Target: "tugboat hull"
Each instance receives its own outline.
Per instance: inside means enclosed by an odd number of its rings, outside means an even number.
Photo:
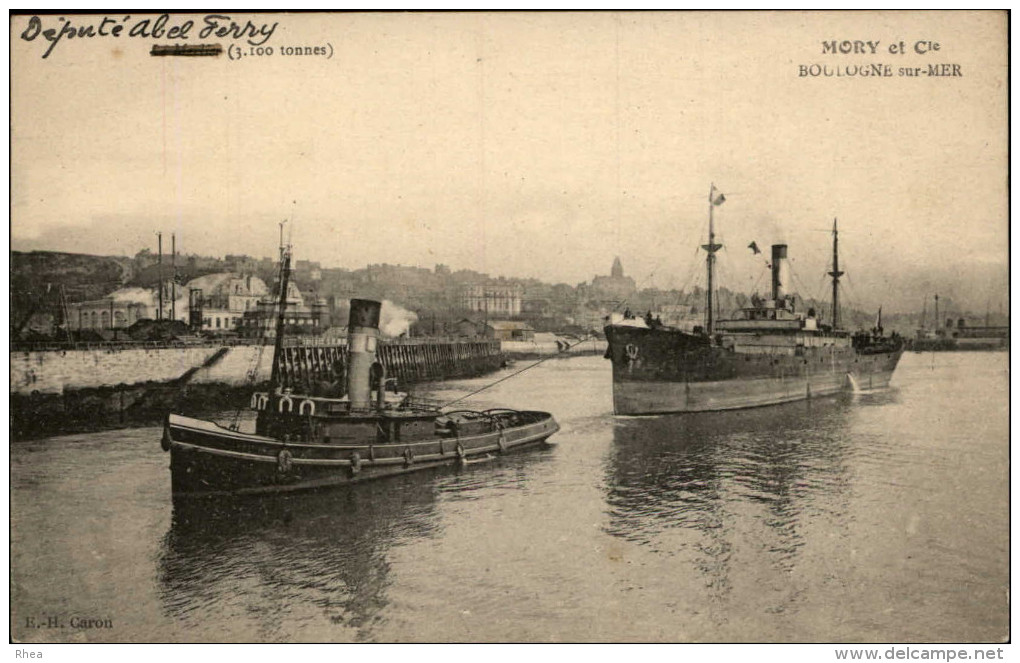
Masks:
[[[553,417],[545,412],[515,412],[523,424],[482,434],[431,438],[398,443],[366,444],[328,444],[305,442],[287,442],[269,437],[230,430],[211,422],[178,415],[168,415],[162,445],[170,450],[173,497],[195,497],[230,494],[260,494],[304,490],[356,483],[440,466],[469,463],[478,458],[544,442],[560,428]]]

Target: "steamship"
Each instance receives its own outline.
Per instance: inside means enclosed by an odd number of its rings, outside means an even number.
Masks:
[[[776,244],[771,247],[771,298],[752,297],[750,307],[740,309],[729,319],[714,321],[712,282],[715,253],[723,246],[715,242],[713,208],[726,199],[712,187],[709,199],[709,243],[705,245],[708,280],[705,326],[687,330],[636,321],[608,325],[605,330],[609,345],[606,356],[612,363],[614,413],[621,415],[639,415],[730,410],[770,405],[830,395],[849,390],[887,387],[904,349],[899,335],[883,336],[880,320],[871,332],[850,333],[839,325],[839,267],[837,223],[833,224],[832,310],[831,324],[820,320],[814,310],[796,311],[794,298],[785,291],[788,281],[787,244]]]
[[[376,360],[381,304],[375,300],[351,299],[345,395],[295,394],[282,381],[280,367],[291,251],[283,250],[280,295],[272,372],[268,391],[252,393],[251,407],[257,411],[255,433],[247,433],[212,422],[170,413],[165,422],[161,446],[170,453],[171,484],[173,497],[275,493],[349,484],[445,465],[466,464],[519,448],[546,442],[560,428],[554,418],[547,412],[503,409],[445,411],[437,404],[388,391],[385,365]]]

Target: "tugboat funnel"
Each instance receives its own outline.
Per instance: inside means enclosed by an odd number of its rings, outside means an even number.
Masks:
[[[352,298],[348,328],[348,356],[347,389],[351,410],[366,410],[372,407],[370,378],[372,365],[376,362],[376,350],[378,341],[381,304],[376,301]]]

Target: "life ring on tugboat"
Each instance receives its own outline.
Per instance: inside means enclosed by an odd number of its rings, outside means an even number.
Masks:
[[[414,456],[409,446],[405,450],[403,455],[405,463],[405,466],[411,466],[414,462]]]
[[[462,444],[459,441],[456,446],[456,455],[458,459],[462,463],[466,461],[466,452]]]
[[[287,404],[287,412],[293,412],[293,401],[291,397],[285,395],[280,398],[278,405],[278,409],[280,413],[284,413],[284,405]]]
[[[360,473],[362,461],[359,452],[353,452],[350,458],[350,467],[352,476],[355,476]]]
[[[278,471],[282,474],[288,474],[292,468],[292,455],[290,451],[285,448],[278,453],[277,459]]]
[[[625,347],[625,351],[628,358],[632,361],[636,360],[638,356],[639,352],[638,346],[631,344],[627,344]]]
[[[496,426],[499,432],[497,443],[501,453],[505,453],[507,450],[507,444],[505,431],[502,422],[496,421]]]

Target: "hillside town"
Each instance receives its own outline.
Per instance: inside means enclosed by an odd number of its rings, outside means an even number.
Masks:
[[[322,266],[319,262],[296,260],[288,289],[286,326],[288,334],[342,337],[347,303],[351,297],[373,297],[387,301],[391,325],[384,332],[393,337],[474,337],[529,341],[539,334],[598,335],[610,319],[651,314],[664,324],[688,328],[701,323],[704,292],[699,283],[678,291],[641,287],[626,271],[618,256],[606,272],[575,285],[545,283],[536,279],[498,276],[436,264],[434,268],[376,263],[357,269]],[[279,270],[278,260],[231,254],[220,258],[191,254],[166,256],[147,248],[130,258],[47,252],[12,252],[12,340],[20,343],[149,340],[186,336],[251,341],[272,336],[278,304],[274,293]],[[721,287],[715,295],[719,310],[726,311],[745,306],[754,293],[735,293]],[[886,327],[908,333],[919,323],[908,315],[885,316]],[[847,320],[865,328],[872,324],[872,314],[850,309],[843,312]],[[954,325],[965,314],[948,298],[943,298],[943,310]],[[985,323],[1003,324],[1005,315],[989,312]],[[824,310],[826,303],[808,299],[803,303]]]
[[[675,325],[698,315],[699,288],[687,292],[640,289],[617,257],[608,272],[576,285],[544,283],[535,279],[497,277],[438,264],[433,269],[377,263],[358,269],[328,268],[315,261],[296,260],[288,292],[287,319],[288,333],[327,335],[343,318],[347,301],[353,296],[374,297],[391,302],[393,309],[405,311],[406,324],[391,335],[483,337],[529,341],[536,332],[597,333],[610,317],[628,310],[652,310]],[[66,338],[115,341],[144,320],[172,321],[202,335],[248,339],[271,335],[276,306],[273,293],[279,268],[278,261],[235,255],[216,258],[195,255],[160,256],[146,248],[130,259],[41,252],[12,254],[12,331],[16,339],[28,341]]]

